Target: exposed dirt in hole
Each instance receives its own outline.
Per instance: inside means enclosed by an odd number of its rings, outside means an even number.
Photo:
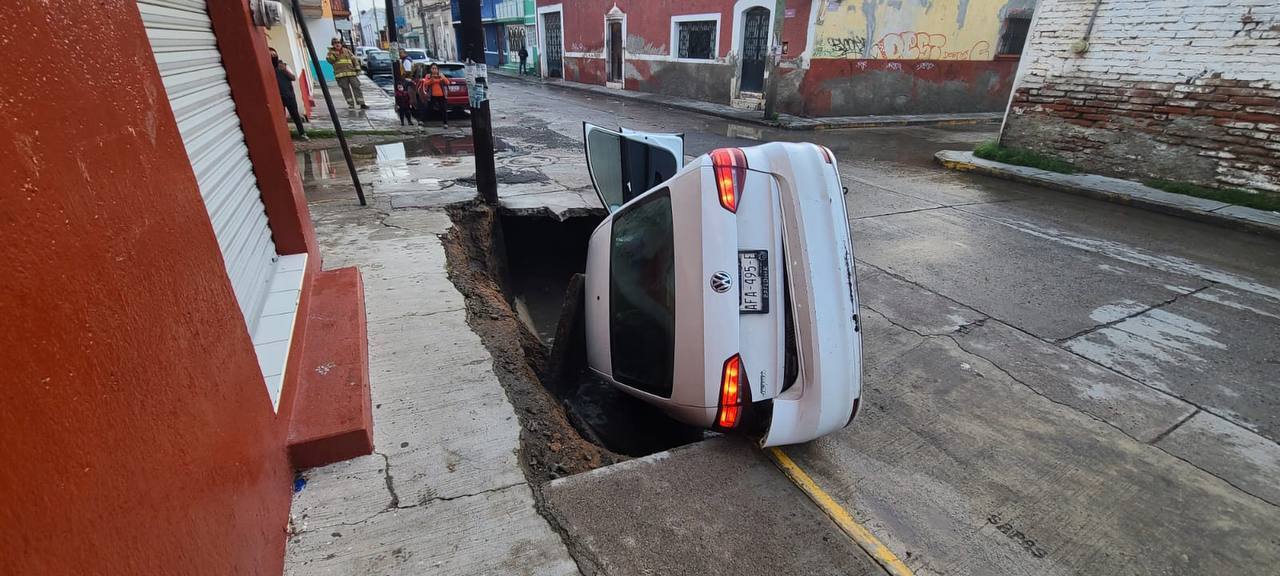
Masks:
[[[516,411],[521,424],[521,461],[530,480],[539,483],[619,462],[627,458],[587,441],[570,422],[560,403],[541,383],[538,377],[546,361],[547,349],[537,336],[516,317],[508,303],[502,286],[505,260],[502,231],[494,210],[477,203],[467,203],[450,207],[449,214],[455,224],[443,238],[448,262],[450,279],[465,297],[469,323],[495,359],[494,370]]]

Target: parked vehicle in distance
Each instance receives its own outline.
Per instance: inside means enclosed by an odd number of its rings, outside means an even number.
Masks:
[[[432,59],[424,49],[406,49],[406,55],[414,65],[421,63],[428,63],[432,61]]]
[[[361,62],[362,67],[367,66],[367,53],[372,50],[378,50],[378,48],[370,46],[358,46],[353,51],[353,52]]]
[[[449,83],[445,91],[445,100],[449,111],[466,110],[469,106],[469,94],[466,82],[466,65],[458,62],[440,62],[433,63],[439,67],[442,75],[449,79]],[[429,98],[426,85],[421,80],[429,75],[431,63],[414,63],[412,76],[416,85],[414,100],[414,107],[421,111],[426,111]]]
[[[381,50],[371,50],[366,53],[367,63],[365,67],[365,71],[369,76],[384,75],[389,75],[393,74],[393,60],[388,52]]]
[[[661,408],[680,421],[721,431],[747,434],[766,446],[807,442],[850,424],[860,402],[862,358],[854,261],[843,192],[834,156],[825,147],[804,143],[771,143],[745,148],[721,148],[683,165],[683,136],[607,129],[584,123],[584,140],[591,179],[609,215],[590,236],[586,271],[585,308],[588,365],[593,372],[621,390]]]

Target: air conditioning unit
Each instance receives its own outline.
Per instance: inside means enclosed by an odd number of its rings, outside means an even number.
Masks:
[[[249,4],[250,10],[254,24],[261,27],[270,28],[281,21],[283,10],[283,6],[280,1],[270,0],[250,0]]]

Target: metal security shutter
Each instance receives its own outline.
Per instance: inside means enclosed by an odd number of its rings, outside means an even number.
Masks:
[[[204,0],[139,0],[138,6],[184,145],[218,241],[227,271],[250,334],[254,334],[278,258],[252,166]]]

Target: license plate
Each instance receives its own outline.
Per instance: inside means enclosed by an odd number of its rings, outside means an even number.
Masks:
[[[768,252],[764,250],[752,250],[750,251],[740,251],[738,255],[739,263],[739,308],[741,314],[764,314],[769,312],[769,293]]]

